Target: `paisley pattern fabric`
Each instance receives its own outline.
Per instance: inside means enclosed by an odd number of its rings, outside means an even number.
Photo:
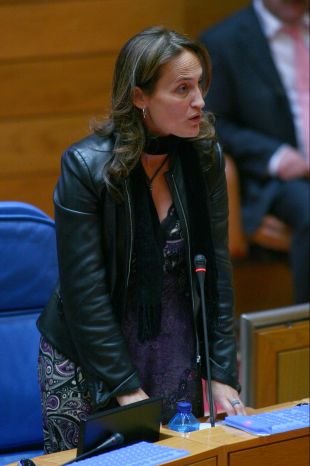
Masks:
[[[42,336],[41,336],[39,354],[39,366],[38,364],[43,420],[44,448],[45,453],[51,453],[72,448],[76,448],[78,440],[79,430],[79,422],[86,419],[91,411],[90,399],[87,390],[86,383],[82,376],[81,369],[51,346]]]

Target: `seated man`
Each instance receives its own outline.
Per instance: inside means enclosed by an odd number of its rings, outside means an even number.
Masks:
[[[309,302],[309,76],[309,21],[308,0],[254,0],[253,4],[213,27],[203,32],[200,38],[210,53],[213,65],[212,85],[206,99],[206,108],[215,114],[218,135],[225,152],[231,155],[236,162],[240,177],[243,219],[247,235],[253,234],[260,224],[263,216],[268,213],[273,214],[291,227],[293,234],[290,256],[293,274],[295,298],[296,303]]]

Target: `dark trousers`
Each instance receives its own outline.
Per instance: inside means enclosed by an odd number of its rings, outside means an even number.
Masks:
[[[292,269],[295,299],[295,303],[302,303],[310,301],[309,285],[310,281],[309,276],[309,268],[310,254],[309,250],[310,236],[310,192],[309,188],[310,184],[308,179],[297,179],[282,183],[277,196],[272,205],[271,213],[283,221],[292,228],[293,234],[292,243],[290,253],[290,260]]]

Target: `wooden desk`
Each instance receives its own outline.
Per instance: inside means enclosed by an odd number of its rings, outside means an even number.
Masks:
[[[288,466],[309,466],[309,429],[306,428],[264,437],[258,437],[224,425],[220,425],[213,428],[189,433],[184,435],[164,428],[161,429],[161,439],[158,444],[189,450],[190,455],[166,464],[170,464],[174,466]],[[59,466],[75,457],[76,451],[71,450],[63,452],[33,458],[37,466]],[[287,403],[257,410],[248,409],[248,413],[257,413],[294,405],[298,401],[291,403]],[[13,462],[10,466],[17,465]]]

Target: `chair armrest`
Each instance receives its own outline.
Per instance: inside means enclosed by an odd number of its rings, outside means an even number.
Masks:
[[[292,234],[290,228],[284,223],[272,215],[267,215],[263,217],[261,226],[257,229],[253,235],[246,237],[243,229],[241,213],[241,206],[239,182],[239,175],[234,161],[231,156],[225,153],[226,173],[228,194],[229,210],[229,249],[232,258],[238,258],[246,256],[248,252],[249,244],[256,244],[264,248],[283,252],[287,252],[290,247]]]
[[[271,215],[266,215],[263,219],[261,226],[255,232],[252,236],[248,238],[251,243],[257,244],[268,249],[272,249],[278,251],[287,252],[290,247],[292,234],[291,233],[291,229],[285,224],[281,221],[275,217]]]
[[[239,177],[235,163],[229,155],[225,154],[225,167],[227,183],[229,212],[229,250],[232,258],[238,258],[246,256],[248,251],[248,243],[244,231],[242,223],[239,181]]]

